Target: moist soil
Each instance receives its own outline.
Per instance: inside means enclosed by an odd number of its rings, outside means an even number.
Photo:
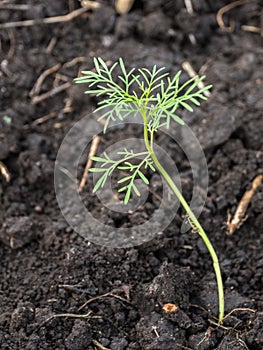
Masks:
[[[248,32],[244,26],[262,27],[262,5],[258,0],[235,8],[224,14],[225,25],[234,24],[233,31],[225,31],[218,27],[215,13],[229,1],[192,1],[195,13],[191,14],[185,8],[184,1],[136,0],[130,12],[121,16],[116,13],[113,2],[101,0],[99,9],[90,11],[69,22],[43,25],[39,20],[32,26],[0,30],[1,45],[0,94],[0,159],[10,173],[10,182],[0,175],[0,259],[0,349],[69,349],[74,350],[109,349],[113,350],[136,349],[241,349],[261,350],[263,344],[262,281],[263,251],[262,247],[263,207],[263,185],[255,192],[247,211],[247,218],[241,227],[231,236],[226,235],[227,212],[233,213],[245,191],[249,189],[254,178],[263,171],[263,127],[262,112],[263,62],[262,39],[259,32]],[[208,195],[200,220],[214,245],[221,262],[226,298],[226,317],[223,326],[217,326],[217,293],[212,263],[200,237],[192,232],[179,233],[184,211],[180,210],[168,227],[147,243],[134,247],[121,249],[104,247],[89,242],[73,231],[62,216],[56,200],[53,181],[54,164],[58,149],[65,135],[72,126],[96,107],[97,99],[83,94],[85,87],[72,83],[80,70],[91,69],[93,56],[101,56],[110,64],[122,56],[128,67],[151,67],[156,64],[174,74],[180,69],[183,61],[188,60],[197,72],[206,75],[206,81],[214,85],[211,97],[192,113],[179,111],[198,137],[205,153],[209,172]],[[33,1],[24,1],[25,7],[15,7],[20,2],[8,1],[1,3],[0,22],[3,23],[63,15],[81,6],[79,1]],[[103,205],[93,193],[90,178],[82,196],[94,215],[107,223],[119,227],[144,221],[160,204],[158,196],[151,194],[146,206],[137,212],[119,216],[103,209]],[[183,153],[170,138],[160,136],[158,140],[176,162],[183,180],[183,191],[187,199],[191,200],[192,186],[191,171]],[[115,138],[142,137],[137,127],[129,127],[102,137],[99,152]],[[31,90],[42,72],[57,65],[36,91]],[[160,177],[153,175],[153,193],[162,195]],[[56,94],[42,95],[65,83],[65,89]],[[83,157],[79,173],[79,181],[86,162]],[[184,72],[181,79],[188,79]]]

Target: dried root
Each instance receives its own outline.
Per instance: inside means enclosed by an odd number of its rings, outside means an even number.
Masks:
[[[253,180],[251,189],[250,189],[245,192],[238,205],[234,215],[232,219],[231,220],[230,213],[228,213],[228,219],[226,224],[227,228],[227,235],[232,235],[236,230],[240,228],[243,223],[247,218],[246,212],[249,204],[250,204],[251,200],[257,189],[263,181],[263,175],[258,175]]]

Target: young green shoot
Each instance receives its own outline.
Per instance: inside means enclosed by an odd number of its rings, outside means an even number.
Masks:
[[[101,174],[94,188],[94,192],[104,187],[107,179],[116,170],[124,170],[127,174],[118,181],[119,191],[124,193],[124,204],[128,203],[132,195],[140,196],[139,190],[135,184],[135,179],[141,179],[147,186],[149,182],[143,173],[143,169],[158,170],[180,202],[186,213],[192,229],[201,236],[210,254],[212,260],[217,282],[219,310],[218,321],[220,325],[223,321],[224,315],[224,292],[220,266],[217,255],[206,233],[175,183],[160,162],[154,150],[154,137],[161,127],[165,126],[169,128],[172,121],[182,126],[184,122],[179,116],[175,114],[179,106],[193,113],[192,105],[200,106],[200,100],[207,100],[204,92],[211,88],[211,84],[199,90],[198,85],[205,77],[193,77],[180,86],[180,70],[174,77],[170,77],[164,68],[153,67],[151,71],[145,68],[127,70],[121,58],[109,68],[103,59],[99,57],[94,59],[95,70],[83,71],[83,76],[74,80],[78,83],[88,84],[87,94],[92,94],[98,97],[104,97],[98,103],[97,111],[101,112],[99,120],[104,120],[104,133],[106,132],[111,122],[118,119],[122,121],[131,115],[142,119],[145,148],[145,152],[138,153],[125,149],[118,153],[118,160],[111,159],[108,154],[104,152],[103,157],[93,157],[92,159],[100,164],[100,167],[90,169],[91,172],[96,172]],[[121,72],[116,78],[112,77],[118,67]],[[134,164],[131,160],[140,158],[139,164]]]

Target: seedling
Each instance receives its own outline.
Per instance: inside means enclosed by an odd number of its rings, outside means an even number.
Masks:
[[[120,187],[118,191],[125,193],[124,204],[128,203],[132,195],[140,196],[139,190],[134,183],[138,177],[148,186],[149,181],[142,171],[143,167],[153,171],[158,170],[172,190],[186,212],[190,224],[193,230],[201,236],[211,256],[216,277],[218,290],[219,313],[218,322],[222,324],[224,316],[224,293],[221,272],[218,257],[207,235],[180,191],[157,157],[154,148],[154,137],[161,127],[170,127],[170,123],[175,122],[183,127],[184,121],[174,113],[181,107],[193,112],[191,104],[199,106],[201,100],[206,100],[205,92],[210,89],[211,85],[198,89],[204,77],[194,77],[179,86],[180,70],[172,79],[163,67],[159,69],[155,66],[150,70],[144,68],[136,70],[127,71],[121,58],[109,68],[102,58],[94,58],[95,71],[83,71],[83,76],[76,79],[77,83],[89,83],[89,89],[85,92],[99,97],[104,96],[102,100],[98,102],[98,107],[96,111],[101,113],[99,120],[104,120],[104,132],[106,132],[110,122],[117,119],[122,120],[132,115],[143,120],[143,133],[145,145],[145,152],[138,153],[125,149],[118,153],[120,159],[112,160],[106,152],[103,157],[93,157],[92,159],[101,165],[97,168],[91,168],[90,171],[101,174],[93,190],[95,192],[104,186],[108,177],[117,169],[127,171],[129,173],[118,181]],[[118,65],[121,71],[121,75],[114,79],[113,74]],[[139,164],[133,164],[131,159],[144,157]]]

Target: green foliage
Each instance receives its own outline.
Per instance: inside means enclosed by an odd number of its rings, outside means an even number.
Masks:
[[[209,85],[200,90],[196,89],[199,83],[205,77],[197,78],[192,78],[187,81],[180,87],[179,83],[181,72],[180,70],[173,78],[169,78],[169,73],[165,72],[165,68],[158,69],[156,65],[150,70],[144,68],[127,70],[121,57],[110,69],[100,56],[99,58],[94,58],[95,71],[83,71],[83,76],[74,80],[78,83],[88,83],[89,89],[84,93],[105,97],[98,104],[97,112],[102,113],[98,120],[105,120],[104,132],[106,132],[110,122],[117,119],[123,120],[129,116],[140,117],[145,113],[147,120],[147,129],[151,135],[151,141],[153,141],[154,134],[163,126],[170,127],[171,120],[181,125],[184,124],[183,120],[174,113],[180,106],[193,113],[190,103],[199,106],[201,103],[197,99],[206,100],[204,92],[212,87]],[[139,178],[146,184],[148,184],[148,180],[142,172],[141,167],[150,168],[153,172],[155,169],[154,164],[148,152],[143,160],[137,165],[132,165],[128,160],[139,156],[131,151],[124,150],[118,153],[121,158],[117,161],[111,160],[105,152],[103,158],[93,157],[93,160],[100,163],[100,167],[90,169],[91,172],[99,172],[101,175],[94,188],[94,192],[105,185],[107,177],[111,176],[114,170],[117,169],[131,173],[117,182],[123,186],[118,190],[125,193],[124,203],[127,204],[132,194],[133,193],[140,197],[140,193],[135,184],[135,180]],[[113,75],[118,66],[121,74],[116,77],[116,82]]]
[[[100,163],[100,167],[96,168],[91,168],[89,172],[100,173],[101,175],[96,184],[92,192],[96,192],[99,188],[103,188],[107,180],[107,178],[113,174],[114,170],[118,169],[130,173],[122,177],[118,182],[122,186],[117,192],[125,192],[124,204],[127,204],[130,199],[132,193],[134,193],[138,196],[140,196],[139,190],[135,184],[135,179],[140,178],[145,184],[149,184],[148,180],[143,173],[141,169],[145,169],[149,168],[153,171],[155,171],[154,165],[152,160],[147,152],[134,153],[133,150],[128,151],[126,148],[124,150],[117,153],[120,156],[118,160],[114,160],[109,157],[107,153],[103,152],[104,158],[100,157],[92,157],[93,161]],[[133,164],[128,161],[132,159],[141,158],[143,155],[143,159],[137,164]]]
[[[98,104],[96,111],[101,114],[98,120],[104,120],[104,132],[106,132],[110,122],[118,119],[122,121],[129,116],[140,117],[144,112],[147,117],[147,128],[151,135],[152,141],[155,134],[161,127],[165,126],[169,129],[171,120],[181,125],[184,124],[183,120],[174,113],[180,106],[193,113],[193,109],[189,103],[200,106],[198,99],[206,100],[204,92],[212,87],[211,85],[207,86],[200,90],[196,89],[199,83],[205,77],[197,78],[191,78],[179,87],[180,71],[171,79],[168,72],[165,72],[165,68],[158,69],[156,65],[150,70],[144,68],[127,70],[121,57],[110,69],[100,56],[99,58],[94,58],[95,71],[82,71],[84,76],[74,80],[78,83],[87,83],[89,88],[85,93],[105,97]],[[138,156],[131,151],[130,154],[127,150],[119,153],[121,157],[118,161],[113,161],[104,153],[104,158],[93,157],[93,160],[100,163],[100,168],[91,168],[90,172],[100,172],[101,176],[94,187],[94,192],[105,185],[108,176],[110,176],[117,167],[120,170],[132,173],[122,179],[117,183],[125,185],[118,190],[125,193],[124,203],[127,204],[132,194],[141,195],[135,184],[135,179],[140,178],[144,183],[148,184],[148,180],[140,170],[143,166],[154,171],[155,169],[149,153],[139,165],[133,165],[127,161]],[[121,72],[117,77],[115,82],[113,75],[118,65]],[[118,165],[124,163],[121,167]]]
[[[88,83],[89,89],[84,93],[89,94],[93,94],[99,97],[103,95],[103,100],[99,101],[96,111],[101,113],[99,120],[105,120],[104,131],[105,133],[110,121],[123,120],[131,115],[139,117],[143,109],[147,111],[148,125],[149,130],[157,131],[160,127],[165,125],[169,128],[171,119],[182,126],[184,124],[183,120],[174,113],[180,106],[192,112],[194,110],[189,103],[199,106],[201,104],[197,99],[206,100],[204,92],[212,87],[209,85],[200,90],[196,89],[199,82],[203,80],[204,76],[200,78],[192,78],[179,87],[180,71],[171,79],[168,72],[164,72],[165,68],[158,69],[156,65],[150,70],[144,68],[135,70],[134,67],[128,72],[121,58],[109,68],[102,58],[94,58],[95,71],[83,71],[83,76],[74,80],[78,83]],[[113,75],[118,65],[122,73],[116,77],[116,82]]]

